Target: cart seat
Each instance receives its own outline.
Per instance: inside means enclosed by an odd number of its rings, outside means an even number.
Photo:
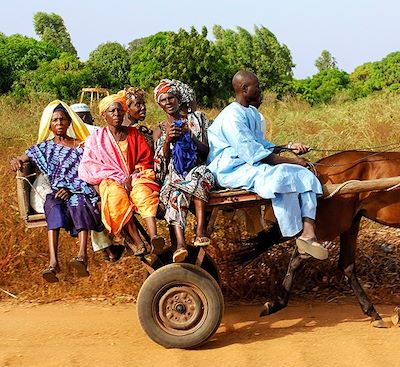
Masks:
[[[47,226],[45,218],[45,214],[35,212],[30,205],[30,194],[32,185],[37,175],[35,165],[29,162],[23,164],[21,170],[17,170],[17,195],[18,205],[20,216],[24,221],[27,228],[31,228]]]

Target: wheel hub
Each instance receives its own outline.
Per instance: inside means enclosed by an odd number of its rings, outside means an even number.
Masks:
[[[187,330],[194,327],[203,314],[203,303],[200,297],[192,288],[185,286],[174,286],[166,291],[164,295],[160,298],[159,305],[159,316],[163,323],[168,328],[182,330]]]

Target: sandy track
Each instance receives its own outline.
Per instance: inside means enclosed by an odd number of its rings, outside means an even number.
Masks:
[[[133,366],[148,367],[209,366],[228,367],[232,366],[317,367],[335,366],[392,367],[400,366],[400,328],[378,329],[371,327],[356,304],[295,303],[276,315],[260,319],[258,315],[260,306],[235,306],[227,307],[221,326],[212,340],[198,350],[188,350],[166,349],[152,342],[141,329],[137,319],[135,305],[114,305],[84,302],[80,303],[63,302],[44,305],[18,305],[0,302],[0,366]],[[380,313],[388,320],[393,306],[379,306]]]

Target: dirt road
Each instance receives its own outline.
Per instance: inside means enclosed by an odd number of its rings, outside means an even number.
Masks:
[[[260,306],[228,306],[221,326],[212,340],[198,350],[188,350],[166,349],[152,342],[143,332],[137,320],[135,305],[120,304],[116,305],[86,302],[76,303],[61,302],[43,305],[35,305],[0,303],[0,366],[136,366],[145,367],[216,366],[220,367],[243,366],[327,367],[332,366],[395,367],[400,365],[400,326],[387,329],[378,329],[371,327],[357,305],[346,302],[342,304],[304,303],[293,304],[276,315],[260,319],[258,315]],[[388,322],[393,306],[379,306],[382,315]]]

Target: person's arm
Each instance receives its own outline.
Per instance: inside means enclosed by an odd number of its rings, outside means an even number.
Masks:
[[[309,162],[305,159],[301,157],[295,157],[293,158],[280,156],[274,153],[271,153],[270,155],[262,159],[261,162],[264,163],[271,165],[275,165],[285,163],[300,165],[300,166],[307,167]]]
[[[298,155],[301,155],[306,153],[310,151],[311,149],[311,147],[302,143],[292,142],[291,142],[286,145],[278,146],[276,146],[273,152],[279,154],[281,151],[290,150],[294,153]]]
[[[12,170],[16,172],[16,171],[21,169],[23,164],[31,160],[29,158],[26,154],[24,154],[16,158],[11,159],[10,164]]]

